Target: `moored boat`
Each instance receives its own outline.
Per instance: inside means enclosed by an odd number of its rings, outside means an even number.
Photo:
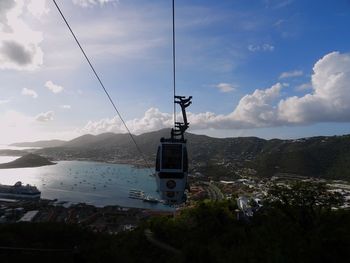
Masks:
[[[1,185],[0,183],[0,197],[3,198],[24,199],[39,199],[41,195],[41,193],[37,188],[36,186],[32,186],[28,184],[27,185],[23,185],[21,181],[17,182],[13,185]]]

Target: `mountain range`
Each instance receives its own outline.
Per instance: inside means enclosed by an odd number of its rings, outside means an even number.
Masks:
[[[336,136],[322,136],[289,140],[273,139],[269,140],[253,137],[221,138],[216,138],[188,133],[186,135],[192,173],[200,172],[208,176],[216,178],[228,178],[248,173],[260,176],[271,176],[277,173],[286,173],[323,178],[342,179],[350,179],[350,135]],[[103,133],[99,135],[84,135],[69,141],[58,141],[58,146],[39,149],[34,152],[57,160],[78,159],[114,162],[121,162],[134,164],[145,165],[144,161],[140,155],[128,134]],[[169,137],[171,129],[164,129],[158,131],[135,135],[134,138],[148,163],[153,166],[156,151],[160,137]],[[32,147],[44,147],[51,144],[47,141],[31,143]],[[57,140],[51,143],[57,145]],[[29,144],[20,144],[24,147]]]
[[[30,142],[26,142],[14,143],[9,146],[26,147],[39,147],[43,148],[50,147],[58,147],[66,143],[66,141],[60,140],[41,140],[43,141]]]

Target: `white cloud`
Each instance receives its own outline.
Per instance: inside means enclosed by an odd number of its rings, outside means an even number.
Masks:
[[[49,10],[46,5],[46,0],[30,0],[29,4],[27,6],[29,12],[34,16],[38,18],[39,18],[43,15],[48,13],[49,11]]]
[[[156,130],[164,128],[169,127],[173,124],[173,114],[164,113],[160,112],[158,108],[149,108],[145,113],[143,117],[139,119],[130,120],[126,122],[128,127],[132,133],[139,134],[148,131]],[[81,133],[89,133],[96,134],[106,132],[126,132],[125,128],[117,115],[116,117],[112,118],[105,118],[98,121],[89,121],[81,131]]]
[[[194,113],[188,112],[187,116],[190,123],[190,128],[196,130],[212,128],[217,129],[237,129],[257,127],[263,127],[275,124],[277,118],[276,108],[270,104],[279,96],[283,85],[278,83],[265,90],[257,90],[252,94],[244,96],[240,101],[237,107],[231,114],[225,115],[217,115],[211,112],[199,113]],[[149,131],[157,130],[168,127],[172,127],[173,123],[173,114],[161,112],[158,108],[150,108],[142,118],[130,120],[126,122],[131,132],[135,134],[139,134]],[[97,121],[89,121],[85,127],[81,131],[81,133],[88,133],[97,134],[105,132],[127,132],[118,117],[113,118],[107,118]],[[181,115],[179,112],[176,119],[181,120]]]
[[[302,84],[297,86],[296,89],[298,91],[302,91],[312,89],[312,84],[310,83],[304,83]]]
[[[338,52],[333,52],[326,55],[322,58],[314,65],[312,79],[312,92],[302,97],[291,97],[280,101],[278,108],[279,108],[280,117],[287,123],[300,123],[327,122],[339,122],[350,121],[350,107],[349,103],[350,97],[350,54],[341,54]]]
[[[225,115],[217,115],[211,112],[199,113],[188,113],[188,118],[190,123],[190,127],[195,130],[212,128],[215,129],[239,129],[282,126],[285,125],[302,125],[311,123],[328,122],[350,122],[350,54],[341,54],[338,52],[333,52],[326,55],[322,58],[314,65],[312,79],[312,91],[304,96],[300,97],[296,96],[280,99],[281,91],[286,85],[278,83],[266,89],[257,89],[253,93],[243,96],[232,113]],[[142,118],[128,121],[127,124],[131,131],[136,134],[172,126],[172,115],[168,113],[164,113],[155,108],[150,108]],[[91,121],[84,127],[83,132],[98,133],[109,131],[116,132],[125,132],[125,131],[119,119],[117,117],[110,119],[106,118],[99,121]]]
[[[274,125],[276,118],[276,108],[273,103],[280,95],[280,92],[283,86],[281,83],[278,83],[267,89],[263,90],[255,90],[253,94],[246,95],[239,101],[238,105],[231,115],[229,115],[230,119],[234,121],[238,121],[245,124],[245,126],[249,126],[262,127],[268,125]]]
[[[256,52],[261,51],[265,52],[267,51],[271,52],[274,51],[275,47],[272,45],[268,44],[256,45],[252,45],[252,44],[248,46],[248,50],[252,52]]]
[[[38,96],[37,92],[31,89],[25,88],[23,88],[21,94],[25,96],[29,96],[33,98],[37,98]]]
[[[63,87],[55,84],[51,81],[47,81],[45,84],[45,88],[46,87],[54,93],[56,94],[61,92],[65,89]]]
[[[262,127],[272,124],[276,118],[275,107],[270,105],[279,95],[283,84],[277,83],[270,88],[263,90],[257,90],[252,94],[244,96],[240,101],[239,104],[231,114],[225,115],[219,115],[209,112],[196,114],[189,112],[187,113],[191,129],[205,129],[209,128],[220,129],[237,129],[253,127]],[[142,118],[130,120],[126,122],[131,132],[137,134],[160,129],[173,126],[173,115],[171,114],[162,112],[156,108],[150,108]],[[98,121],[89,121],[87,125],[81,130],[81,133],[89,133],[96,134],[106,132],[127,132],[118,117],[110,118],[106,118]],[[181,114],[179,112],[176,119],[181,120]]]
[[[22,20],[22,16],[26,13],[25,5],[23,0],[2,0],[0,3],[0,69],[32,70],[38,68],[43,62],[43,53],[40,47],[43,37],[41,32],[34,31]]]
[[[109,3],[116,3],[119,1],[117,0],[73,0],[73,3],[80,6],[85,7],[92,7],[98,5],[102,6]]]
[[[65,109],[71,109],[71,105],[60,105],[60,108]]]
[[[220,90],[218,91],[225,93],[233,91],[236,89],[236,86],[232,84],[226,83],[220,83],[214,86],[218,89]]]
[[[252,52],[259,51],[260,50],[260,46],[258,45],[249,45],[248,48],[248,50]]]
[[[303,75],[303,71],[299,70],[293,70],[295,71],[282,72],[279,77],[279,79],[289,78],[301,76]]]
[[[52,111],[46,111],[48,112],[38,114],[35,118],[35,120],[41,122],[45,122],[52,121],[54,116],[54,112]]]
[[[9,103],[11,101],[9,99],[1,100],[0,98],[0,105]]]

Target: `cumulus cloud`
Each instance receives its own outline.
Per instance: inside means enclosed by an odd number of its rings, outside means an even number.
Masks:
[[[55,84],[51,81],[47,81],[45,84],[45,88],[46,87],[54,93],[56,94],[61,92],[65,89],[63,87]]]
[[[235,86],[235,85],[227,83],[220,83],[214,86],[221,92],[225,93],[229,92],[234,91],[236,87]]]
[[[312,92],[302,97],[296,97],[296,96],[281,100],[278,106],[280,116],[286,123],[301,123],[324,122],[339,122],[350,121],[350,107],[349,103],[350,95],[350,54],[341,54],[338,52],[333,52],[326,55],[317,62],[314,66],[311,84],[312,84]]]
[[[15,2],[12,0],[4,0],[0,1],[0,27],[2,30],[6,30],[6,31],[10,30],[9,26],[8,25],[8,21],[7,12],[15,7]]]
[[[18,65],[26,65],[31,63],[33,58],[32,55],[32,50],[28,49],[24,46],[14,41],[3,41],[1,46],[0,49],[0,53],[4,54],[3,55],[3,58],[7,59],[13,62]]]
[[[274,51],[275,47],[272,45],[265,43],[266,44],[258,45],[252,45],[252,44],[248,46],[248,50],[252,52],[256,52],[261,51],[265,52],[267,51],[271,52]]]
[[[46,111],[48,112],[38,114],[35,118],[35,120],[41,122],[45,122],[52,121],[54,116],[54,112],[52,111]]]
[[[257,127],[262,127],[276,125],[277,121],[276,107],[271,105],[280,95],[280,91],[284,85],[278,83],[267,89],[263,90],[257,90],[252,94],[247,95],[242,98],[238,105],[232,113],[227,115],[218,115],[212,112],[198,113],[188,112],[187,116],[190,123],[190,128],[196,130],[212,128],[217,129],[237,129]],[[127,125],[132,133],[139,134],[144,132],[156,130],[168,127],[172,127],[173,123],[173,118],[172,114],[162,112],[156,108],[150,108],[142,118],[127,121]],[[91,121],[80,131],[83,133],[89,133],[96,134],[106,132],[126,132],[121,122],[117,116],[111,119],[107,118],[97,121]],[[181,114],[178,114],[177,119],[181,120]]]
[[[143,117],[139,119],[135,119],[127,121],[126,123],[128,127],[133,133],[137,134],[142,133],[146,131],[158,130],[163,128],[170,127],[173,123],[173,114],[163,113],[157,108],[149,108],[145,113]],[[106,132],[126,132],[125,128],[118,116],[111,118],[105,118],[98,121],[89,121],[81,131],[83,133],[89,133],[96,134]]]
[[[29,12],[34,16],[38,18],[39,18],[43,15],[48,13],[49,11],[49,10],[46,5],[46,0],[32,0],[28,3],[27,7]]]
[[[23,22],[22,17],[28,9],[33,10],[32,8],[34,0],[30,3],[27,10],[25,7],[24,1],[18,0],[2,0],[0,3],[0,69],[32,70],[38,68],[43,62],[43,53],[40,47],[40,43],[43,41],[42,32],[34,31]]]
[[[249,126],[261,127],[259,126],[274,125],[276,118],[276,107],[272,105],[274,101],[280,96],[280,92],[283,86],[281,83],[278,83],[267,89],[263,90],[255,90],[253,94],[245,95],[239,102],[236,108],[230,116],[232,120],[240,121],[245,123]]]
[[[218,115],[212,112],[198,113],[187,112],[191,128],[196,130],[212,128],[217,129],[241,129],[265,127],[272,127],[286,125],[302,125],[311,123],[326,122],[350,122],[350,54],[342,54],[338,52],[333,52],[326,55],[314,64],[311,82],[312,91],[301,97],[294,96],[285,98],[281,98],[282,94],[282,89],[287,85],[283,83],[277,83],[266,89],[258,89],[253,92],[242,97],[234,110],[230,113],[226,115]],[[171,114],[162,112],[156,108],[150,108],[142,118],[127,121],[127,125],[132,132],[137,134],[172,126],[173,119]],[[108,131],[115,132],[125,132],[121,122],[117,117],[110,119],[106,118],[98,121],[91,121],[83,128],[82,132],[94,133],[94,134]]]
[[[60,105],[60,108],[65,109],[71,109],[71,105]]]
[[[21,94],[25,96],[29,96],[33,98],[37,98],[38,96],[37,92],[31,89],[25,88],[23,88]]]
[[[289,78],[301,76],[303,75],[303,71],[299,70],[293,70],[295,71],[283,72],[281,73],[279,77],[279,79]]]
[[[73,3],[82,7],[92,7],[98,5],[102,6],[109,3],[116,3],[120,1],[118,0],[73,0]]]

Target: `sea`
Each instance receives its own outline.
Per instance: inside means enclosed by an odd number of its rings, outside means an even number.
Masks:
[[[19,181],[25,184],[35,185],[41,192],[41,198],[46,199],[56,199],[60,202],[68,202],[65,204],[85,203],[100,207],[110,205],[117,205],[125,207],[133,207],[150,209],[155,210],[171,210],[172,208],[161,203],[148,203],[141,200],[129,198],[129,192],[131,189],[144,191],[146,195],[159,198],[156,188],[156,181],[152,170],[143,168],[138,168],[134,166],[125,164],[115,164],[86,161],[59,161],[54,165],[31,168],[0,169],[0,184],[12,185]],[[12,161],[18,158],[14,156],[0,156],[0,163],[4,163]]]

